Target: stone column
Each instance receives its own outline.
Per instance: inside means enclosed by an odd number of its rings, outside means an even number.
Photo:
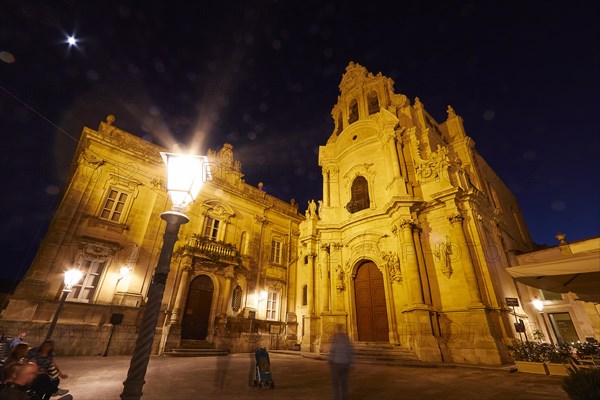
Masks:
[[[323,177],[323,202],[325,206],[329,207],[330,205],[330,174],[329,169],[325,167],[322,171]]]
[[[407,194],[405,184],[400,185],[395,182],[404,182],[402,176],[398,153],[396,144],[397,140],[394,132],[393,131],[387,134],[385,147],[387,148],[388,156],[390,160],[390,165],[392,169],[393,173],[393,180],[399,189],[401,190],[402,194]]]
[[[326,275],[321,285],[321,290],[323,293],[322,305],[323,311],[328,312],[331,310],[330,305],[330,300],[331,296],[330,291],[330,271],[329,273],[330,265],[330,249],[331,245],[329,243],[325,243],[321,245],[321,250],[327,253],[326,258],[327,260],[325,266],[325,271]]]
[[[403,259],[402,260],[406,266],[406,274],[409,291],[410,305],[420,307],[425,306],[423,298],[423,292],[421,283],[421,279],[413,235],[413,230],[418,228],[416,224],[412,219],[405,219],[399,224],[402,232],[402,237],[401,242],[403,247],[402,250]]]
[[[189,283],[189,274],[192,269],[191,259],[187,259],[182,267],[182,272],[179,287],[176,296],[175,300],[175,304],[171,315],[170,324],[173,325],[179,323],[184,310],[183,309],[185,306],[185,298],[187,290]]]
[[[460,261],[462,265],[466,281],[467,282],[471,305],[478,307],[483,306],[480,288],[478,283],[474,265],[462,225],[464,218],[459,212],[455,214],[451,215],[448,218],[452,226],[455,239],[460,250]]]
[[[315,302],[316,298],[315,293],[315,260],[316,254],[312,252],[308,252],[309,262],[309,272],[307,293],[308,301],[308,311],[310,315],[315,315]]]
[[[222,315],[226,316],[229,302],[229,297],[231,290],[231,282],[234,276],[233,269],[231,265],[226,268],[224,272],[225,279],[225,285],[222,297],[222,303],[220,311]]]

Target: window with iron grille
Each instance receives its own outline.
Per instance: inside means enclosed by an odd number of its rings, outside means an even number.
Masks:
[[[129,195],[130,194],[116,189],[111,188],[108,193],[107,197],[100,213],[100,218],[109,221],[117,223],[121,223],[124,219],[124,215],[125,208]]]
[[[242,289],[238,284],[234,289],[232,297],[232,301],[231,305],[232,309],[234,312],[238,312],[240,310],[242,297]]]
[[[348,124],[352,124],[354,122],[358,120],[359,116],[358,103],[356,99],[354,99],[350,102],[349,111]]]

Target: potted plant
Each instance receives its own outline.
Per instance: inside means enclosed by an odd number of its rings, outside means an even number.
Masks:
[[[549,345],[547,344],[543,345],[544,353],[545,351],[546,367],[549,374],[552,375],[568,376],[568,370],[566,366],[571,356],[571,347],[566,343],[562,343],[555,346]]]
[[[546,375],[547,373],[546,367],[544,362],[545,360],[545,353],[541,344],[533,342],[523,342],[516,339],[509,348],[512,357],[519,372],[539,374]]]

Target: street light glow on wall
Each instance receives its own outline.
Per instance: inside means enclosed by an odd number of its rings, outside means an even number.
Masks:
[[[167,168],[167,181],[166,188],[172,202],[172,210],[164,213],[160,217],[167,222],[163,239],[163,244],[153,278],[148,291],[147,300],[141,325],[139,329],[135,347],[126,379],[123,383],[124,387],[120,396],[122,400],[139,400],[142,396],[142,389],[145,382],[145,376],[153,343],[160,311],[174,246],[181,225],[189,222],[189,218],[181,212],[196,198],[205,182],[211,178],[207,157],[164,152],[160,152]]]
[[[534,306],[539,312],[543,312],[543,310],[544,306],[543,301],[539,300],[540,299],[536,299],[532,302]]]
[[[69,293],[71,293],[73,287],[80,281],[83,276],[83,274],[80,270],[76,269],[68,269],[64,274],[64,285],[62,294],[56,311],[45,338],[45,340],[51,339],[52,335],[65,302],[67,298]]]

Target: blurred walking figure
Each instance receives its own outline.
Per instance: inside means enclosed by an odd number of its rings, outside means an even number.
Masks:
[[[229,365],[231,358],[229,354],[216,357],[216,364],[215,379],[214,386],[216,391],[220,392],[224,387],[225,381],[228,373]]]
[[[336,324],[336,332],[333,338],[329,353],[328,361],[330,365],[332,374],[333,394],[334,400],[348,400],[348,374],[353,361],[354,351],[348,335],[345,333],[343,324]]]

